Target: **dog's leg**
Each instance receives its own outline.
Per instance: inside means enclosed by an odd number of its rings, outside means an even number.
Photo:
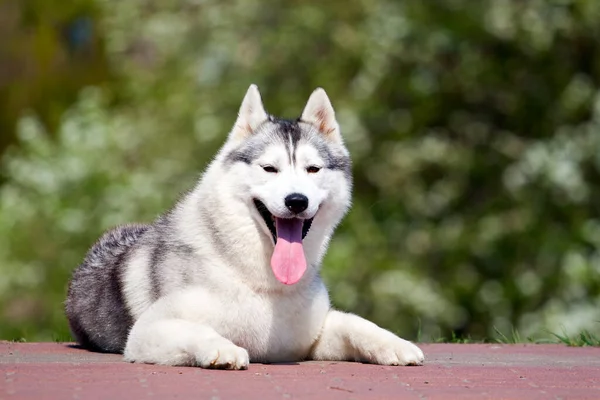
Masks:
[[[369,321],[355,315],[330,310],[325,320],[321,335],[313,347],[311,358],[317,360],[352,360],[384,365],[422,365],[424,358],[423,353],[418,347]]]
[[[247,351],[221,336],[213,329],[206,325],[181,319],[163,319],[150,322],[137,322],[130,332],[124,352],[125,360],[132,362],[182,366],[199,366],[203,368],[236,369],[247,369],[249,362],[249,356]]]

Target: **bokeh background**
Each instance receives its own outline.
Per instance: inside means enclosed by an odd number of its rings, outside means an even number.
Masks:
[[[0,5],[0,339],[70,340],[62,306],[69,277],[95,239],[105,230],[119,223],[151,220],[171,205],[181,191],[191,187],[230,129],[249,83],[259,84],[267,110],[279,116],[297,117],[314,87],[323,86],[331,98],[354,162],[354,205],[332,242],[322,270],[336,307],[361,314],[408,338],[426,341],[454,338],[528,340],[552,339],[552,333],[600,332],[600,2],[596,0],[441,0],[437,1],[347,0],[343,1],[273,0],[3,0]]]

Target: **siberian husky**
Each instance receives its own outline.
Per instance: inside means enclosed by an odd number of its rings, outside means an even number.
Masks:
[[[319,275],[320,264],[334,230],[348,209],[351,201],[351,162],[329,99],[321,87],[312,93],[299,119],[292,120],[279,119],[266,113],[257,87],[251,84],[242,102],[237,119],[225,143],[194,188],[169,211],[149,225],[135,224],[118,227],[104,234],[90,250],[83,262],[74,272],[68,291],[66,311],[72,333],[81,346],[96,351],[123,353],[126,361],[209,368],[246,369],[250,362],[283,362],[306,360],[351,360],[386,365],[421,365],[424,359],[422,351],[415,345],[360,317],[331,309],[327,290]]]

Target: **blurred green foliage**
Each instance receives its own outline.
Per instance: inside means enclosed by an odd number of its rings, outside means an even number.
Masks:
[[[171,205],[180,191],[191,187],[232,126],[241,99],[250,82],[259,84],[268,111],[279,116],[296,117],[313,89],[322,85],[331,97],[354,161],[354,206],[335,236],[322,271],[337,307],[358,313],[409,338],[463,337],[488,338],[515,330],[525,337],[550,331],[599,333],[600,325],[600,111],[600,2],[593,0],[442,0],[434,2],[375,0],[330,1],[98,0],[86,3],[97,29],[98,57],[106,60],[107,71],[100,80],[92,68],[88,77],[66,86],[56,83],[70,77],[54,72],[44,77],[47,87],[35,80],[20,83],[15,91],[43,92],[38,107],[19,102],[18,144],[4,153],[2,171],[5,178],[0,195],[0,337],[39,340],[69,337],[62,307],[69,275],[101,232],[119,223],[150,220]],[[57,125],[48,124],[41,110],[72,89],[99,83],[79,90],[76,102],[61,110]],[[44,21],[40,18],[29,35],[42,41]],[[3,102],[0,111],[14,116],[15,108]]]
[[[12,144],[16,143],[15,124],[24,109],[35,110],[37,117],[53,132],[59,126],[63,110],[77,99],[79,89],[84,85],[100,83],[109,78],[109,69],[101,38],[93,22],[98,15],[98,8],[95,3],[85,0],[1,0],[0,8],[0,155]]]

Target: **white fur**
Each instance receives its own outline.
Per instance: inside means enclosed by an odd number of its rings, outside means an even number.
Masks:
[[[301,119],[318,127],[326,137],[333,141],[341,141],[341,135],[338,123],[335,117],[335,113],[331,103],[325,91],[321,88],[317,88],[311,95],[303,111]]]
[[[149,257],[145,247],[133,249],[134,253],[124,273],[124,296],[127,307],[131,312],[134,319],[139,318],[152,302],[150,294],[151,291],[148,268],[148,261]]]
[[[237,142],[241,141],[249,135],[263,122],[268,118],[268,116],[263,106],[260,94],[256,85],[252,84],[249,88],[242,102],[236,122],[230,134],[230,141]]]
[[[124,275],[126,297],[136,320],[127,340],[124,356],[129,361],[174,365],[195,365],[207,368],[246,369],[250,362],[271,362],[309,359],[328,360],[358,360],[387,365],[422,364],[424,355],[416,346],[357,316],[332,310],[327,291],[319,275],[320,263],[335,227],[350,205],[350,184],[340,171],[321,171],[308,175],[306,167],[312,165],[322,167],[324,162],[312,146],[299,144],[295,164],[290,163],[284,147],[275,146],[268,147],[254,165],[241,163],[225,166],[225,155],[267,118],[257,89],[253,84],[244,98],[238,119],[227,142],[206,171],[197,187],[172,211],[178,238],[194,250],[187,265],[172,265],[172,274],[185,272],[187,280],[174,280],[163,296],[153,303],[147,294],[148,254],[141,250],[128,264]],[[300,217],[315,219],[303,243],[308,269],[296,285],[287,286],[277,280],[269,266],[274,247],[269,231],[252,202],[252,198],[259,198],[275,216],[285,217],[289,214],[282,200],[291,192],[301,192],[309,198],[309,207]],[[312,94],[302,116],[303,121],[328,130],[320,133],[342,145],[332,107],[324,91],[320,89]],[[224,251],[210,238],[215,234],[226,241],[228,248]],[[276,167],[280,173],[271,174],[262,170],[263,163]],[[207,223],[207,214],[214,217],[215,227]]]

